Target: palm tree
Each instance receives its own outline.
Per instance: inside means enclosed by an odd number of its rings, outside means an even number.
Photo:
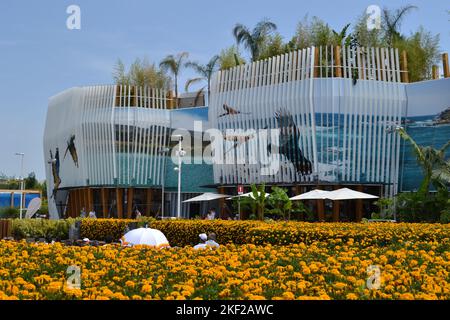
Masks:
[[[250,51],[252,61],[256,61],[259,57],[267,35],[272,31],[276,30],[277,26],[273,23],[266,19],[264,19],[257,24],[251,31],[245,26],[241,24],[236,24],[233,30],[233,34],[236,40],[237,44],[244,44],[244,47]]]
[[[169,55],[164,58],[160,63],[160,68],[163,70],[168,71],[172,73],[174,78],[174,84],[175,96],[177,103],[177,107],[179,106],[178,91],[178,77],[180,72],[183,65],[183,60],[188,59],[186,58],[190,55],[186,52],[181,52],[174,56],[175,55]]]
[[[338,44],[336,45],[342,46],[344,43],[344,41],[347,37],[347,31],[350,26],[350,22],[349,24],[345,25],[340,32],[338,32],[334,30],[332,30],[335,40],[335,42]]]
[[[266,204],[266,200],[265,185],[263,184],[258,187],[254,184],[251,185],[252,192],[252,196],[250,197],[253,201],[256,207],[257,212],[257,216],[259,220],[263,220],[264,218],[264,211]]]
[[[412,146],[417,159],[417,162],[422,169],[424,177],[418,192],[424,194],[428,194],[430,182],[438,189],[439,189],[445,186],[445,181],[449,176],[449,162],[445,160],[445,150],[450,147],[450,139],[441,149],[436,149],[430,146],[419,146],[406,132],[404,128],[397,128],[397,131],[403,139],[409,142]]]
[[[391,46],[393,45],[395,39],[401,38],[400,31],[399,32],[401,22],[407,13],[414,9],[417,9],[417,7],[412,5],[407,5],[402,7],[401,7],[394,12],[392,12],[385,8],[383,10],[383,16],[386,40],[388,45]]]
[[[207,82],[207,85],[203,87],[198,91],[196,99],[197,100],[201,93],[207,88],[208,102],[209,106],[210,87],[212,74],[217,70],[217,65],[219,60],[219,56],[215,54],[215,56],[211,58],[209,62],[205,66],[197,62],[186,62],[185,66],[194,70],[200,77],[189,79],[186,83],[185,87],[185,91],[188,91],[189,87],[193,84],[198,82],[205,81]]]

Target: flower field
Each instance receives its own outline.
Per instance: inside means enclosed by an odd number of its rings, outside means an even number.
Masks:
[[[338,236],[312,241],[285,245],[261,244],[226,244],[215,250],[194,251],[190,246],[158,250],[146,247],[123,248],[112,245],[97,247],[88,246],[84,247],[66,246],[59,243],[51,244],[31,244],[24,241],[0,241],[0,299],[450,299],[450,240],[448,236],[448,227],[440,225],[418,225],[412,225],[408,235],[385,243],[373,241],[371,231],[366,239],[361,239],[361,232],[348,232],[345,238]],[[81,267],[81,289],[71,289],[66,286],[67,268],[72,265]],[[368,281],[372,275],[367,269],[376,265],[380,270],[379,287],[373,288]],[[313,225],[309,228],[325,228],[322,232],[333,232],[337,234],[344,224]],[[386,235],[397,234],[391,230],[397,226],[373,225],[369,228],[378,228],[381,235],[391,229]],[[429,228],[440,235],[439,242],[423,235]],[[358,236],[358,241],[351,234]]]

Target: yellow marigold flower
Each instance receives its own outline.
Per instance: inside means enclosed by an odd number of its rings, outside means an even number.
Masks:
[[[398,297],[402,300],[412,300],[414,299],[414,295],[413,295],[410,293],[404,293],[402,294]]]
[[[358,296],[356,294],[352,293],[348,293],[346,296],[346,299],[350,300],[354,300],[358,299]]]
[[[291,300],[295,299],[295,295],[291,292],[284,292],[282,295],[283,298],[287,300]]]
[[[339,290],[343,289],[347,286],[346,284],[341,282],[338,282],[334,284],[334,287]]]

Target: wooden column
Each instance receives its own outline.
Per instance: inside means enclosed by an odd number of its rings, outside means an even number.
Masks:
[[[333,213],[332,218],[333,222],[338,222],[340,217],[340,201],[333,201]],[[336,190],[340,188],[340,186],[334,186],[334,188],[332,189]]]
[[[319,222],[325,221],[325,214],[324,205],[324,201],[323,199],[319,199],[315,201],[317,202],[318,218]]]
[[[314,71],[313,69],[314,78],[318,78],[320,73],[319,72],[319,68],[320,64],[319,59],[320,59],[319,54],[319,48],[315,47],[314,54]]]
[[[363,213],[363,201],[362,199],[358,199],[357,201],[356,199],[356,222],[360,222],[362,221]],[[363,187],[362,185],[358,185],[356,189],[360,192],[363,192]]]
[[[151,188],[147,188],[149,189],[146,189],[146,199],[145,214],[146,216],[150,216],[151,214],[151,210],[153,199],[153,191]],[[166,216],[166,214],[164,213],[160,213],[164,216]]]
[[[332,218],[333,222],[337,222],[339,221],[340,211],[340,201],[336,200],[337,201],[333,201],[333,214]]]
[[[71,209],[70,215],[73,217],[77,217],[78,215],[78,213],[76,209],[76,203],[75,190],[71,190],[69,195],[70,199],[71,203],[70,201],[71,206],[70,211]]]
[[[223,218],[224,214],[225,198],[220,198],[219,201],[219,218]],[[218,193],[221,194],[225,194],[225,188],[223,187],[219,187],[218,189]]]
[[[444,78],[448,78],[450,77],[449,66],[448,57],[448,53],[444,53],[442,54],[443,68]]]
[[[341,47],[339,46],[335,46],[334,49],[334,54],[335,62],[334,60],[335,66],[335,77],[342,77],[341,58]]]
[[[106,190],[105,188],[101,188],[101,192],[100,190],[101,196],[102,210],[102,214],[103,218],[105,218],[107,217],[108,209],[108,201],[107,197]]]
[[[94,210],[93,195],[93,189],[91,188],[86,188],[87,201],[88,207],[88,212],[90,212]]]
[[[408,65],[407,60],[407,54],[405,50],[403,50],[401,54],[401,62],[400,60],[401,68],[401,81],[405,83],[409,83]]]
[[[317,199],[316,202],[317,211],[318,221],[325,221],[325,213],[324,200],[322,199]],[[321,189],[321,186],[317,184],[316,189]]]
[[[131,219],[132,217],[133,203],[133,199],[134,189],[132,188],[128,188],[127,191],[127,218]]]
[[[123,190],[120,188],[116,188],[116,192],[117,210],[117,215],[119,219],[122,219],[123,217]]]
[[[439,79],[439,71],[438,66],[434,65],[432,67],[432,79],[434,80]]]
[[[173,90],[170,90],[167,95],[167,100],[168,98],[167,105],[167,109],[173,109],[174,107],[174,97],[172,91]]]
[[[80,213],[82,208],[83,208],[82,194],[82,190],[80,189],[76,189],[76,193],[77,209],[77,215],[78,217]]]

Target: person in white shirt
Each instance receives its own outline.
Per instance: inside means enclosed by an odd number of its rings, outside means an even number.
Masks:
[[[141,213],[138,209],[136,209],[135,214],[135,218],[136,220],[140,218],[141,218],[142,214]]]
[[[220,245],[216,242],[216,234],[214,233],[210,233],[207,238],[207,241],[205,242],[206,246],[210,247],[211,248],[219,248]]]
[[[95,211],[93,210],[89,212],[89,218],[93,218],[96,219],[97,218],[96,215]]]
[[[216,215],[216,213],[214,208],[210,209],[208,214],[207,215],[206,219],[209,220],[214,220]]]
[[[205,243],[208,238],[206,234],[204,233],[200,234],[199,233],[200,243],[194,246],[195,251],[196,250],[200,249],[204,249],[206,248],[206,244]]]

